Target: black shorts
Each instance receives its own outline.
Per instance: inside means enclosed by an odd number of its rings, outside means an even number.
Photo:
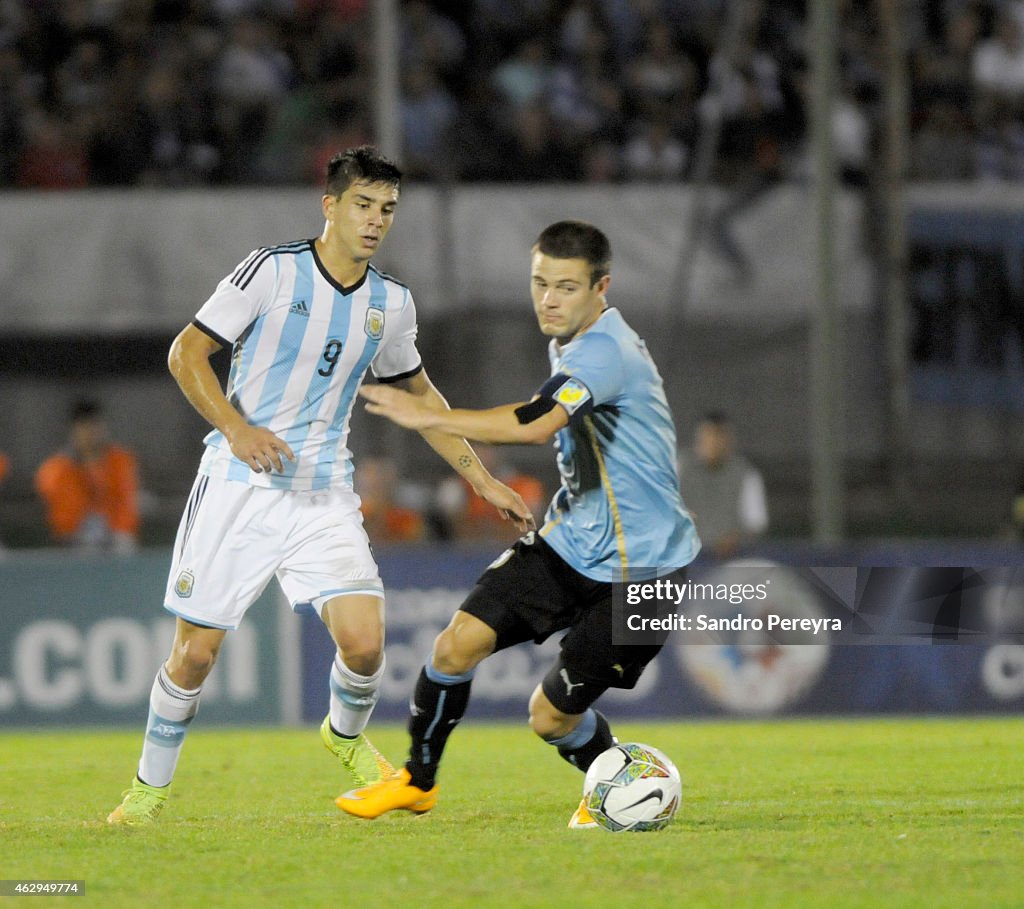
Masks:
[[[568,629],[561,641],[560,659],[543,680],[544,692],[557,709],[570,714],[583,713],[608,687],[633,689],[646,666],[661,650],[661,645],[613,645],[612,640],[612,583],[589,579],[569,566],[541,537],[532,534],[519,540],[480,577],[461,609],[486,623],[497,635],[495,652],[529,640],[540,643],[556,632]]]

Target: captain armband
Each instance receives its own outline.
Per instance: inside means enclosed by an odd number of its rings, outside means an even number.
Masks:
[[[532,401],[515,408],[514,412],[519,424],[528,424],[540,418],[552,410],[556,405],[555,401],[549,397],[538,397]]]
[[[590,391],[580,380],[560,373],[551,377],[538,389],[537,396],[534,400],[515,409],[515,414],[520,424],[533,422],[551,411],[557,404],[564,408],[571,420],[581,418],[593,410],[593,400]]]

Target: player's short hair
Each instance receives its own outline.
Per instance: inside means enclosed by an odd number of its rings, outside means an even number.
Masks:
[[[605,234],[596,227],[586,222],[575,220],[565,220],[549,225],[539,236],[533,249],[554,258],[565,259],[582,258],[591,265],[591,287],[610,272],[612,255],[610,242]]]
[[[399,188],[403,174],[394,162],[387,158],[374,146],[365,145],[345,150],[334,155],[327,164],[325,194],[331,196],[340,196],[354,183],[358,181],[389,184]]]
[[[700,423],[708,423],[720,428],[724,428],[729,426],[731,422],[728,415],[724,410],[705,410],[700,419]]]
[[[69,409],[68,416],[69,422],[73,423],[81,421],[89,421],[102,418],[103,414],[103,409],[101,405],[97,400],[90,398],[83,398],[74,401]]]

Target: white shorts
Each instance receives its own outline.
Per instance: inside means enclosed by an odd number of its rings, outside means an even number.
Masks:
[[[217,628],[234,629],[275,573],[293,608],[319,609],[326,600],[344,594],[368,594],[383,598],[383,588],[363,525],[358,496],[350,490],[293,491],[250,486],[244,483],[198,475],[178,529],[164,603],[166,610],[188,621]]]

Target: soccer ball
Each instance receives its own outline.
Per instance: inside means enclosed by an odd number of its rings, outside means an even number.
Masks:
[[[621,743],[609,748],[597,757],[587,770],[583,791],[586,807],[600,826],[612,832],[658,830],[668,825],[675,814],[681,799],[681,780],[677,768],[667,756],[654,747],[639,743]]]

